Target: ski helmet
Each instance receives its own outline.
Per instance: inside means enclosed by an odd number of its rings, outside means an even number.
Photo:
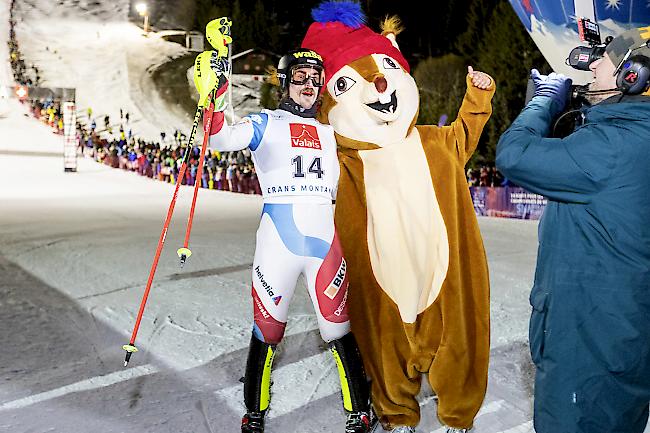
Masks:
[[[290,51],[280,59],[277,69],[277,75],[282,89],[287,89],[291,80],[291,74],[293,69],[300,67],[310,67],[323,72],[323,61],[321,56],[314,51],[306,48],[301,48],[301,49]]]

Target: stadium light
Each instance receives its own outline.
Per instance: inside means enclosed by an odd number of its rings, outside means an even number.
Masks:
[[[20,85],[16,87],[15,92],[16,96],[22,101],[26,99],[28,96],[28,90],[26,86]]]
[[[145,33],[145,34],[149,32],[148,25],[148,17],[149,17],[147,5],[146,3],[139,3],[135,6],[137,13],[138,11],[139,15],[144,17],[143,29]]]

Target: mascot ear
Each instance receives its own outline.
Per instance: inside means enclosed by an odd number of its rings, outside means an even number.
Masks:
[[[403,27],[400,19],[396,16],[387,16],[384,20],[381,25],[381,34],[387,38],[395,48],[400,49],[396,41],[396,36],[403,31]]]
[[[385,36],[391,43],[395,48],[399,50],[400,49],[397,43],[395,34],[394,33],[390,33],[386,35]]]

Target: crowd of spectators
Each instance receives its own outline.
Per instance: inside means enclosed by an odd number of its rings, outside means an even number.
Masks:
[[[132,135],[130,129],[127,137],[124,131],[124,124],[119,124],[119,133],[117,137],[106,129],[101,136],[92,122],[90,127],[79,122],[78,129],[80,136],[80,144],[83,154],[109,166],[135,172],[140,175],[170,183],[177,183],[181,167],[188,144],[184,135],[177,130],[172,140],[168,139],[164,133],[161,134],[161,142],[147,141]],[[242,152],[218,152],[207,148],[200,187],[249,194],[262,194],[250,154]],[[184,185],[193,185],[197,180],[200,156],[200,148],[194,145],[190,152],[185,177],[179,181]]]
[[[484,165],[479,168],[468,168],[466,172],[468,185],[471,187],[492,187],[513,186],[497,169],[494,165],[488,166]]]
[[[135,172],[143,176],[170,183],[177,183],[181,167],[188,144],[187,136],[177,129],[171,138],[165,132],[161,132],[159,141],[147,141],[133,135],[130,125],[130,114],[120,108],[120,119],[117,125],[111,124],[109,115],[103,116],[104,129],[98,130],[96,121],[92,116],[92,108],[87,109],[86,123],[78,122],[77,129],[80,136],[80,147],[83,154],[109,166]],[[250,194],[262,194],[249,152],[230,152],[222,153],[207,149],[201,179],[201,187],[206,188]],[[194,145],[189,154],[188,163],[184,178],[179,181],[184,185],[194,185],[198,174],[200,155],[200,148]]]
[[[63,116],[60,101],[53,100],[51,97],[46,99],[41,101],[42,100],[33,99],[29,100],[31,111],[33,116],[51,127],[55,133],[62,134],[64,133]]]
[[[31,86],[37,86],[41,83],[41,79],[38,68],[34,65],[27,67],[19,48],[15,31],[16,21],[13,14],[15,0],[12,0],[10,5],[9,36],[8,44],[10,60],[14,81],[20,85]],[[42,100],[31,100],[31,111],[34,116],[52,127],[56,133],[63,134],[63,119],[60,102],[49,98]]]
[[[28,68],[20,52],[17,41],[15,30],[16,22],[13,15],[15,0],[11,0],[9,26],[9,38],[8,43],[10,62],[15,82],[22,85],[31,86],[38,86],[41,81],[39,70],[33,63]]]

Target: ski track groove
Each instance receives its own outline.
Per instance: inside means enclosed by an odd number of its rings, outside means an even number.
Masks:
[[[175,273],[155,280],[155,284],[159,284],[163,282],[178,281],[186,279],[203,278],[203,277],[224,275],[239,272],[243,270],[247,270],[252,268],[252,264],[243,264],[196,271],[185,274],[179,273]],[[74,299],[79,300],[85,300],[112,294],[124,291],[140,288],[144,285],[141,282],[136,283],[99,293],[77,297]]]
[[[119,370],[103,376],[94,377],[58,388],[0,404],[0,412],[12,409],[18,409],[60,397],[70,393],[88,391],[101,388],[125,381],[153,374],[159,371],[156,367],[150,364],[140,366],[124,370]]]

